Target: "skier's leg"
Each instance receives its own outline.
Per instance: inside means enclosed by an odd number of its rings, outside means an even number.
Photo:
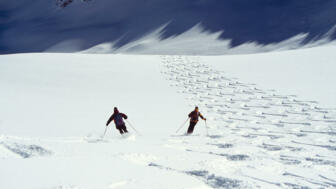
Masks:
[[[123,130],[121,129],[119,129],[120,134],[124,134]]]
[[[192,132],[191,129],[192,125],[191,127],[192,123],[193,122],[190,122],[187,132],[187,134],[190,134]]]
[[[192,128],[192,132],[193,132],[195,127],[197,123],[198,122],[194,122]]]
[[[118,131],[119,129],[120,134],[123,134],[124,133],[121,127],[122,126],[117,126]]]
[[[122,126],[123,131],[126,133],[128,133],[128,131],[125,124]]]
[[[188,128],[187,134],[192,134],[195,126],[197,124],[194,122],[190,122],[190,124]]]

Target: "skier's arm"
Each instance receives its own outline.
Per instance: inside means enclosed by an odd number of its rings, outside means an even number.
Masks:
[[[200,119],[206,120],[206,117],[205,119],[201,113],[198,115],[202,118]]]
[[[114,118],[114,114],[112,114],[110,118],[108,120],[106,124],[107,127]]]
[[[191,116],[192,116],[192,112],[188,114],[189,119]]]
[[[125,119],[127,119],[129,117],[125,114],[121,113],[122,117]]]

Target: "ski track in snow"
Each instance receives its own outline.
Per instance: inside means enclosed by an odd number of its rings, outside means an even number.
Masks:
[[[240,186],[235,184],[228,186],[209,184],[213,182],[209,177],[208,172],[218,175],[227,174],[230,180],[244,180],[253,187],[264,186],[280,188],[330,188],[335,187],[336,169],[336,146],[335,141],[336,109],[319,107],[318,102],[314,101],[302,101],[294,95],[280,95],[273,89],[261,89],[252,83],[244,83],[235,78],[228,78],[223,71],[213,70],[209,65],[203,64],[199,57],[189,56],[161,56],[161,61],[164,66],[162,72],[175,88],[186,97],[191,107],[196,105],[200,107],[201,112],[208,118],[209,135],[205,139],[181,136],[179,141],[175,136],[171,143],[182,145],[187,152],[208,155],[199,157],[199,162],[193,164],[207,174],[195,174],[205,179],[205,183],[214,188],[235,188]],[[195,128],[200,132],[205,132],[204,125],[201,121]],[[206,163],[202,162],[203,158],[209,159]],[[206,156],[216,156],[216,160]],[[219,164],[215,167],[209,165]]]
[[[302,101],[294,95],[281,95],[272,89],[260,89],[256,84],[240,81],[236,78],[227,77],[224,72],[211,69],[209,65],[203,64],[199,57],[189,56],[160,56],[163,76],[170,81],[171,86],[187,99],[191,108],[197,104],[206,118],[209,133],[205,135],[206,131],[204,122],[200,121],[196,127],[193,135],[187,136],[182,133],[186,131],[187,125],[179,133],[166,136],[159,145],[147,146],[145,151],[132,147],[137,140],[137,145],[148,145],[134,135],[112,139],[92,135],[81,138],[77,137],[64,139],[35,139],[5,136],[0,136],[0,159],[13,158],[46,158],[50,156],[69,157],[80,157],[90,155],[103,156],[107,158],[114,158],[139,166],[183,175],[200,181],[210,188],[336,188],[336,109],[319,107],[318,102],[312,101]],[[126,180],[120,180],[105,186],[109,188],[124,188],[133,183]],[[126,146],[123,152],[111,152],[111,144]],[[75,186],[58,186],[57,189],[79,188]],[[98,144],[102,149],[95,149]],[[84,142],[87,146],[83,147]],[[93,153],[89,153],[90,149]]]
[[[35,157],[40,156],[48,156],[52,154],[52,152],[51,151],[46,149],[41,146],[34,144],[27,144],[12,142],[7,141],[9,140],[3,141],[0,140],[0,146],[2,146],[2,150],[0,151],[7,151],[4,153],[0,153],[0,157],[1,159],[4,154],[8,154],[4,156],[6,157],[10,157],[27,158]]]

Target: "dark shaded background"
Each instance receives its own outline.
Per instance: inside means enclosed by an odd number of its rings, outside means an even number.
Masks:
[[[223,30],[222,39],[232,39],[231,47],[247,42],[255,41],[262,44],[276,43],[302,33],[309,33],[305,43],[313,40],[317,40],[336,25],[336,0],[93,0],[86,2],[75,0],[64,8],[57,6],[55,0],[0,0],[0,54],[24,52],[39,52],[66,40],[76,40],[79,49],[85,49],[101,43],[121,39],[115,46],[119,47],[146,34],[163,25],[169,23],[165,29],[162,38],[182,33],[199,23],[207,30],[214,32]],[[332,39],[336,39],[336,33],[332,33]],[[64,51],[72,51],[65,48]]]

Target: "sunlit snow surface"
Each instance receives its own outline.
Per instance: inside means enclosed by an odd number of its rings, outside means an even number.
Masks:
[[[192,189],[211,188],[336,188],[336,104],[331,95],[335,94],[335,65],[332,60],[336,59],[334,45],[309,49],[253,55],[221,56],[214,57],[198,56],[99,55],[87,54],[24,54],[0,56],[0,179],[0,188],[12,189],[16,188],[79,189],[137,188],[188,188]],[[129,116],[129,121],[142,135],[137,135],[127,122],[131,134],[121,137],[111,124],[105,137],[101,137],[105,129],[104,125],[114,106],[118,106],[120,110]],[[185,137],[186,126],[178,133],[174,133],[187,118],[187,114],[193,109],[194,105],[199,105],[201,112],[208,118],[207,129],[204,121],[199,122],[193,135]],[[283,68],[277,61],[284,61]],[[280,72],[285,79],[281,80]]]

